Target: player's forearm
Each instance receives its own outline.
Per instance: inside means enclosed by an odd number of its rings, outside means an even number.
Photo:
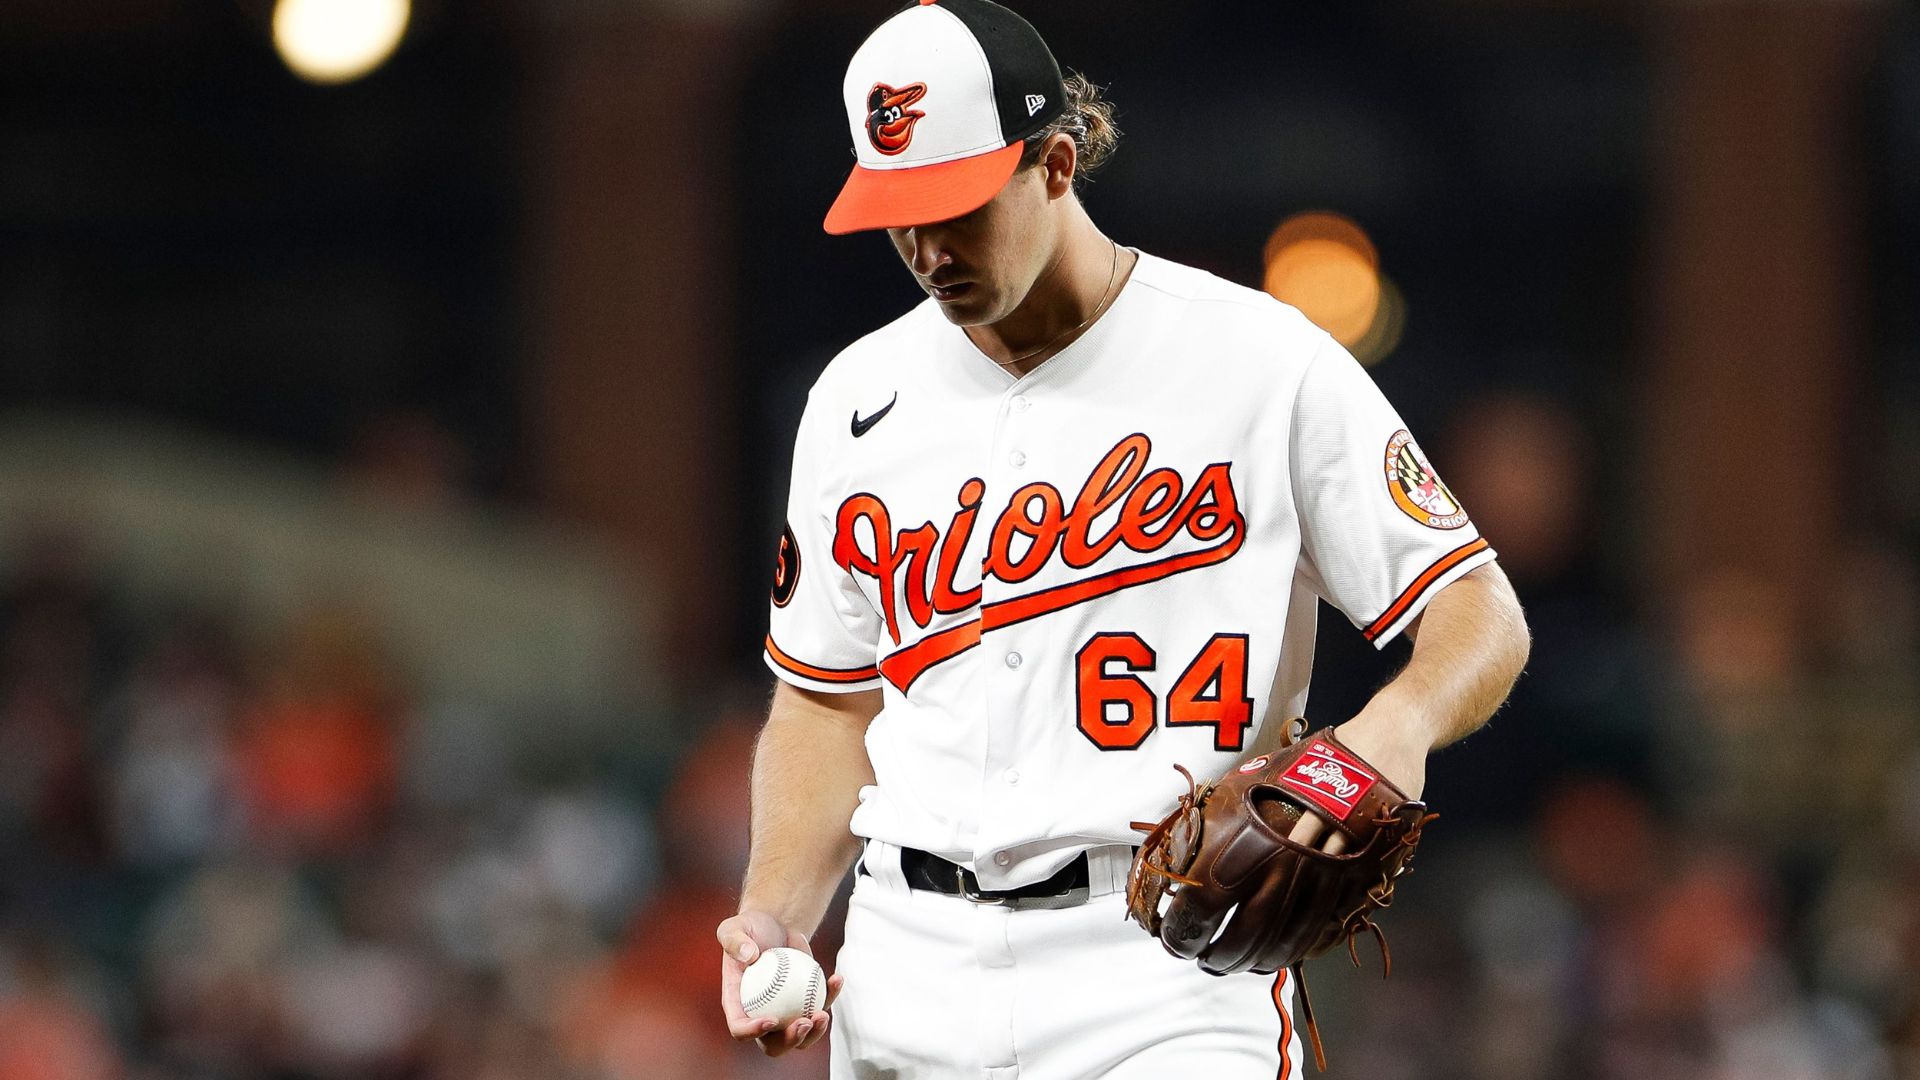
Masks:
[[[739,909],[771,913],[789,928],[810,935],[821,920],[844,873],[860,849],[848,827],[861,787],[874,782],[864,743],[865,729],[879,706],[877,691],[846,695],[811,694],[781,683],[756,747],[751,776],[751,852]]]
[[[1349,723],[1386,727],[1406,741],[1429,750],[1454,742],[1482,726],[1505,701],[1523,667],[1530,648],[1530,639],[1518,601],[1498,564],[1486,564],[1448,586],[1433,598],[1419,619],[1412,654],[1407,666]]]

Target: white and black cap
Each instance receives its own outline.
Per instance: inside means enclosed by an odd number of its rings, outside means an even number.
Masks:
[[[843,89],[857,165],[825,218],[825,231],[836,234],[926,224],[964,215],[989,202],[1013,175],[1024,139],[1061,116],[1066,96],[1058,63],[1036,30],[1019,15],[989,0],[918,0],[881,24],[857,50],[849,65]]]

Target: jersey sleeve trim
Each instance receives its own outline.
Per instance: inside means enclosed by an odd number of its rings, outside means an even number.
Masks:
[[[851,689],[862,688],[853,685],[877,681],[879,677],[878,667],[873,665],[849,669],[826,668],[806,663],[793,657],[780,648],[769,633],[764,642],[766,659],[778,670],[810,682],[828,684]]]
[[[1381,615],[1363,630],[1364,637],[1377,646],[1385,644],[1393,635],[1388,632],[1422,604],[1423,600],[1436,584],[1469,561],[1485,553],[1488,561],[1493,555],[1485,538],[1477,538],[1444,555],[1425,570],[1407,587]]]

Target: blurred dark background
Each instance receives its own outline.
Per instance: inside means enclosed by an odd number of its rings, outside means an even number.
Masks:
[[[836,350],[919,299],[882,238],[828,238],[818,223],[851,161],[838,90],[846,58],[891,5],[849,0],[13,0],[0,10],[0,1080],[612,1080],[826,1075],[823,1053],[770,1063],[726,1045],[711,954],[745,855],[745,760],[770,681],[757,659],[792,436],[807,386]],[[1116,239],[1330,311],[1498,550],[1532,617],[1535,657],[1508,710],[1432,764],[1428,797],[1446,813],[1394,915],[1395,978],[1315,975],[1336,1077],[1837,1080],[1920,1077],[1920,483],[1920,12],[1902,2],[1438,0],[1160,4],[1050,0],[1019,9],[1118,105],[1122,151],[1084,199]],[[1343,720],[1395,665],[1326,611],[1310,716]],[[397,49],[359,74],[298,74],[300,38],[404,17]],[[1289,237],[1354,234],[1345,262],[1302,262]]]

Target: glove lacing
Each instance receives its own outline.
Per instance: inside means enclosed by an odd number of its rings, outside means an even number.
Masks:
[[[1213,785],[1201,787],[1190,772],[1176,763],[1175,767],[1189,783],[1189,791],[1179,796],[1175,810],[1157,823],[1133,821],[1129,824],[1134,830],[1146,833],[1141,845],[1141,856],[1132,869],[1128,886],[1130,900],[1140,897],[1148,887],[1143,875],[1149,872],[1170,882],[1185,885],[1198,885],[1195,880],[1171,868],[1164,859],[1171,832],[1180,825],[1192,822],[1195,829],[1199,829],[1200,805]],[[1150,932],[1158,933],[1160,918],[1157,907],[1152,911],[1152,926],[1148,927]]]
[[[1390,976],[1392,963],[1390,950],[1384,932],[1373,918],[1374,911],[1391,906],[1397,879],[1411,871],[1411,861],[1425,825],[1438,817],[1436,813],[1424,813],[1414,818],[1394,840],[1395,850],[1384,859],[1381,880],[1367,890],[1366,901],[1343,921],[1342,930],[1351,962],[1356,969],[1362,966],[1357,953],[1356,941],[1362,932],[1371,932],[1379,947],[1383,962],[1382,979]],[[1302,964],[1296,963],[1289,968],[1299,988],[1303,1016],[1313,1048],[1318,1072],[1326,1071],[1326,1061],[1313,1012]],[[1398,819],[1385,815],[1372,823],[1382,831],[1398,824]]]

